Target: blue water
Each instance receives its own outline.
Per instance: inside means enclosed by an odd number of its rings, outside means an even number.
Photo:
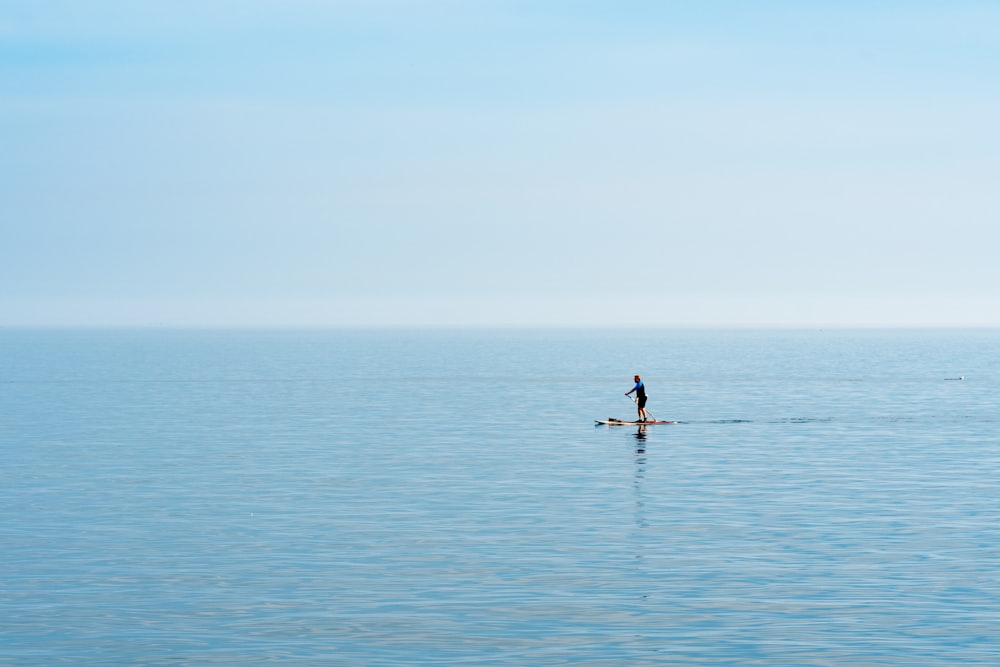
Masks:
[[[0,342],[0,665],[996,665],[1000,661],[1000,331],[537,332],[5,330]],[[651,415],[681,424],[646,428],[594,426],[594,419],[635,415],[625,394],[636,372],[646,380]]]

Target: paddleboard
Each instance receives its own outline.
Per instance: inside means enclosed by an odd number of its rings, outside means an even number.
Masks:
[[[676,421],[648,421],[644,422],[634,421],[626,421],[615,419],[608,419],[606,420],[595,420],[597,424],[614,425],[646,425],[669,424],[676,424]]]

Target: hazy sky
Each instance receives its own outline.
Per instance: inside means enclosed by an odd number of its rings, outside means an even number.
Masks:
[[[0,1],[0,325],[66,324],[209,325],[469,324],[476,325],[1000,325],[1000,4],[994,0],[574,1],[273,0],[71,1]]]

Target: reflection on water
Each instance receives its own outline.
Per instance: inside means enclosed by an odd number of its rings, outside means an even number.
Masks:
[[[635,526],[640,530],[648,526],[647,520],[645,514],[645,504],[643,484],[645,479],[647,462],[646,452],[643,444],[644,436],[637,445],[635,452],[635,470],[634,474],[633,485],[635,500]],[[641,549],[637,557],[641,557]]]
[[[637,449],[643,449],[647,438],[647,426],[643,425],[639,425],[634,435],[636,440],[636,445]]]

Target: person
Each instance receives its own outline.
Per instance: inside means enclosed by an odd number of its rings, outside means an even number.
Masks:
[[[624,395],[629,396],[634,392],[636,393],[636,400],[638,416],[638,421],[643,422],[647,422],[647,417],[645,407],[647,399],[644,385],[639,375],[634,375],[635,386]]]

